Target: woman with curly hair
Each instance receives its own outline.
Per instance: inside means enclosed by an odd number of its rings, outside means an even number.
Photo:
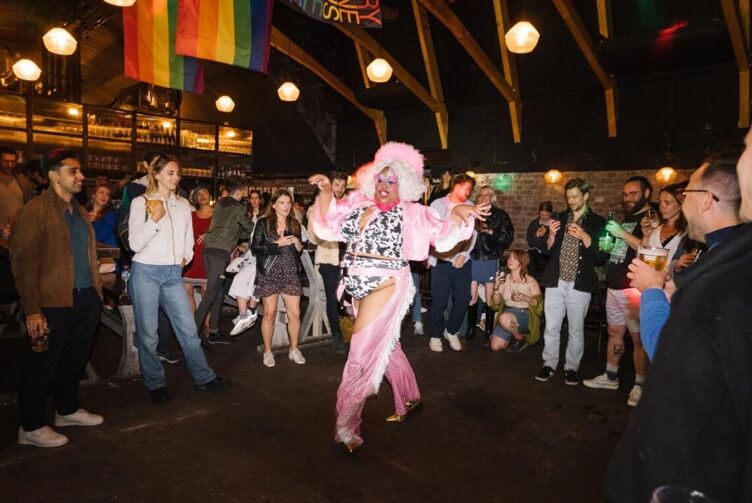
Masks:
[[[386,419],[390,423],[402,423],[409,412],[420,405],[420,395],[414,373],[399,343],[401,321],[413,300],[414,290],[408,260],[425,261],[430,246],[443,251],[470,237],[473,231],[474,218],[488,215],[488,206],[456,205],[446,221],[440,219],[435,211],[416,202],[426,189],[423,183],[423,156],[411,145],[391,142],[384,145],[377,151],[373,162],[361,167],[356,174],[359,189],[338,200],[333,197],[331,183],[326,176],[317,173],[308,180],[320,190],[311,224],[317,236],[323,239],[348,243],[343,265],[345,271],[344,288],[353,297],[353,307],[356,314],[348,359],[337,395],[335,441],[342,443],[348,453],[354,452],[363,442],[360,432],[361,414],[367,397],[378,392],[382,378],[386,376],[394,392],[395,413]]]

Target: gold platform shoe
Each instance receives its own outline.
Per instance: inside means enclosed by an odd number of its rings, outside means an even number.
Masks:
[[[405,402],[406,406],[406,413],[402,415],[396,413],[387,417],[386,420],[387,423],[401,423],[406,420],[407,416],[410,412],[415,410],[421,406],[423,402],[419,399],[414,400]]]

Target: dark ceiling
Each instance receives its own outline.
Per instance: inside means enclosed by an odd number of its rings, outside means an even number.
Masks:
[[[378,144],[373,126],[363,114],[322,83],[317,77],[272,49],[269,77],[216,63],[206,62],[206,92],[201,96],[184,94],[183,116],[219,122],[224,121],[254,129],[256,153],[255,167],[271,174],[303,173],[361,162]],[[574,0],[575,6],[597,44],[598,52],[608,71],[614,74],[628,96],[630,84],[720,65],[728,70],[734,60],[718,0],[612,0],[613,38],[599,41],[595,0]],[[42,32],[52,23],[83,18],[91,27],[81,45],[84,102],[108,104],[120,89],[134,82],[122,75],[122,38],[118,9],[97,0],[35,0],[26,2],[4,2],[0,9],[0,44]],[[548,98],[578,106],[583,94],[603,96],[601,88],[551,0],[508,0],[512,20],[527,19],[537,27],[542,36],[534,53],[516,57],[523,105]],[[493,143],[511,144],[507,104],[447,29],[429,15],[444,93],[450,113],[450,149],[458,150],[452,139],[454,120],[479,108],[495,113],[499,123]],[[276,2],[273,23],[355,91],[363,92],[364,88],[352,41],[332,26],[312,20]],[[432,113],[393,81],[384,96],[374,98],[388,114],[390,138],[413,142],[426,151],[440,148]],[[382,0],[385,13],[382,29],[368,31],[428,89],[410,0]],[[492,4],[489,0],[455,0],[449,4],[491,59],[500,66],[500,55]],[[320,127],[322,113],[339,124],[340,150],[334,163],[324,152]],[[275,95],[282,76],[293,76],[302,90],[299,104],[282,104]],[[230,115],[217,113],[212,102],[221,94],[231,94],[238,105]],[[523,114],[523,143],[538,134],[538,113]],[[596,123],[606,138],[603,104],[587,112],[586,120]],[[471,159],[484,146],[462,143],[460,156]],[[412,124],[428,124],[429,132],[416,133]],[[520,151],[520,146],[510,145],[508,152]],[[341,141],[359,144],[342,148]]]

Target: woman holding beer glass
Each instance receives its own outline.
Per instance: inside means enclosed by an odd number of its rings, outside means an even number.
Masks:
[[[222,381],[209,367],[202,349],[188,299],[183,286],[182,269],[193,257],[194,240],[190,204],[187,200],[177,194],[180,177],[178,161],[169,157],[155,157],[147,167],[148,186],[144,195],[134,199],[131,204],[129,219],[129,242],[131,249],[135,252],[129,284],[131,290],[138,340],[138,351],[145,384],[155,402],[164,403],[172,399],[166,388],[164,370],[157,354],[157,331],[159,306],[166,313],[184,354],[188,368],[199,390],[223,391],[229,388],[229,384]]]
[[[528,275],[529,255],[525,250],[514,249],[509,251],[509,257],[505,265],[497,274],[493,292],[489,299],[490,307],[500,313],[493,330],[490,345],[492,351],[500,351],[507,348],[512,352],[520,352],[536,342],[540,336],[540,318],[543,312],[542,294],[538,283],[533,277]]]
[[[647,214],[640,222],[643,233],[641,245],[647,247],[663,248],[668,250],[668,260],[671,261],[687,231],[687,222],[682,213],[680,200],[680,193],[686,187],[686,182],[666,186],[659,192],[659,205],[658,210],[660,218],[659,225],[655,226]]]

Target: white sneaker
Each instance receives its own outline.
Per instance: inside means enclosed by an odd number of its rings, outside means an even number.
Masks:
[[[427,308],[423,307],[421,307],[420,312],[421,310],[421,314],[423,314],[427,312],[428,310]]]
[[[438,352],[442,352],[443,350],[443,346],[442,342],[440,338],[431,337],[429,341],[429,347],[431,351]]]
[[[19,445],[27,445],[45,448],[56,447],[64,445],[68,443],[68,437],[65,436],[56,432],[48,426],[45,426],[27,433],[21,426],[19,428],[17,441]]]
[[[420,321],[416,321],[414,324],[414,335],[424,335],[423,323]]]
[[[634,407],[637,405],[641,397],[642,391],[642,385],[634,385],[631,391],[630,391],[627,403],[629,406]]]
[[[270,368],[275,366],[275,358],[273,353],[271,352],[265,352],[263,355],[263,363],[265,366]]]
[[[301,365],[306,363],[306,361],[301,352],[298,348],[293,350],[288,353],[288,358],[293,361],[297,364]]]
[[[458,336],[453,334],[449,334],[446,330],[444,333],[444,338],[449,341],[450,347],[455,351],[462,351],[462,346]]]
[[[103,416],[91,413],[84,409],[80,408],[74,413],[67,415],[59,415],[56,411],[54,424],[58,427],[71,426],[95,426],[103,423]]]
[[[587,379],[582,382],[586,387],[598,389],[618,390],[619,386],[619,382],[618,378],[614,380],[609,379],[606,372],[591,379]]]
[[[234,327],[230,332],[230,336],[235,336],[252,327],[253,327],[257,319],[258,315],[248,312],[244,315],[237,316],[233,321]]]

